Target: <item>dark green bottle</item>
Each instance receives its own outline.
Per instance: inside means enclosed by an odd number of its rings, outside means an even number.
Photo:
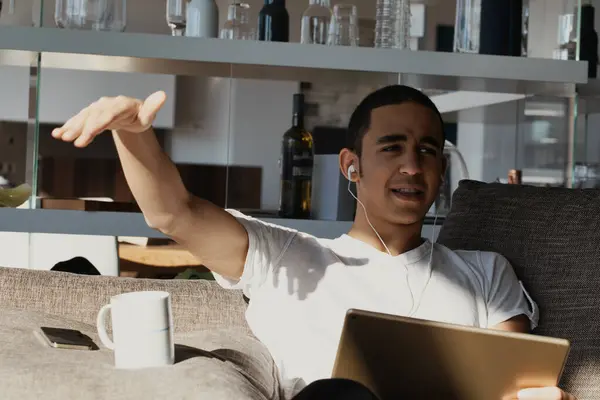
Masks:
[[[280,162],[281,186],[279,215],[284,218],[309,219],[311,215],[311,195],[314,158],[313,136],[304,127],[304,94],[294,94],[292,126],[284,135],[282,141],[282,150]]]

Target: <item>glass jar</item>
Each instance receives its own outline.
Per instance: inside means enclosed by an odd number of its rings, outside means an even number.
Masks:
[[[221,30],[220,35],[220,39],[247,40],[255,40],[256,36],[256,32],[250,25],[249,20],[250,6],[246,3],[235,2],[228,6],[227,20]]]
[[[359,41],[358,32],[358,24],[357,7],[350,4],[337,4],[334,7],[330,25],[329,28],[328,45],[345,46],[358,46]]]
[[[454,52],[474,53],[507,56],[521,56],[522,52],[523,22],[523,0],[457,0],[455,27]]]
[[[410,37],[411,9],[410,0],[377,0],[376,6],[375,47],[380,48],[389,48],[406,49],[410,48]]]
[[[301,43],[306,44],[327,44],[327,42],[329,27],[332,15],[332,11],[330,7],[330,0],[309,0],[309,7],[304,12],[302,16],[301,27]]]
[[[55,22],[58,27],[70,29],[83,29],[103,31],[124,31],[126,27],[126,0],[56,0],[55,9]]]

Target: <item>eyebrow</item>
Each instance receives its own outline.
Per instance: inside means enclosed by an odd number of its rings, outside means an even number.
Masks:
[[[407,141],[407,136],[403,134],[391,134],[389,135],[385,135],[378,138],[376,142],[378,145],[383,144],[388,144],[398,142],[403,142]],[[421,137],[420,142],[434,146],[441,149],[441,144],[435,137],[431,136],[426,136],[422,138]]]

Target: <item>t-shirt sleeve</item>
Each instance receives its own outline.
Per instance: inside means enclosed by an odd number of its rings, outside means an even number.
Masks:
[[[537,326],[539,316],[538,307],[517,277],[512,267],[506,258],[496,253],[481,252],[480,255],[480,260],[482,267],[486,274],[487,298],[487,309],[488,313],[487,324],[487,328],[492,327],[519,315],[524,315],[529,318],[532,330]]]
[[[244,227],[248,233],[249,241],[249,246],[242,275],[239,280],[234,280],[212,272],[218,284],[227,289],[242,289],[244,293],[247,297],[251,297],[252,289],[260,285],[266,277],[269,271],[273,269],[277,264],[291,243],[297,232],[294,230],[269,223],[260,220],[243,214],[235,210],[226,210],[238,220]]]

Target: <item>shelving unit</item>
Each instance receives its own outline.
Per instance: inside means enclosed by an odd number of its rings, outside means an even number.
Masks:
[[[434,89],[446,92],[433,97],[445,112],[517,100],[533,95],[573,97],[583,89],[595,91],[587,84],[587,62],[527,58],[365,48],[333,47],[292,43],[281,43],[176,37],[166,35],[63,30],[55,28],[11,27],[0,27],[0,65],[30,66],[40,57],[42,70],[46,68],[104,71],[280,80],[383,84],[402,83],[423,89]],[[90,212],[47,210],[0,209],[0,231],[14,232],[61,233],[69,234],[160,237],[159,233],[147,227],[142,215],[133,213]],[[323,237],[334,237],[348,230],[350,222],[322,221],[266,220]]]
[[[568,96],[575,95],[576,85],[587,83],[587,62],[418,51],[311,45],[285,43],[173,37],[165,35],[64,30],[56,28],[0,27],[0,65],[29,65],[32,53],[41,53],[41,68],[57,68],[125,72],[158,73],[181,75],[198,75],[277,80],[345,82],[368,82],[386,84],[400,82],[424,89]]]

